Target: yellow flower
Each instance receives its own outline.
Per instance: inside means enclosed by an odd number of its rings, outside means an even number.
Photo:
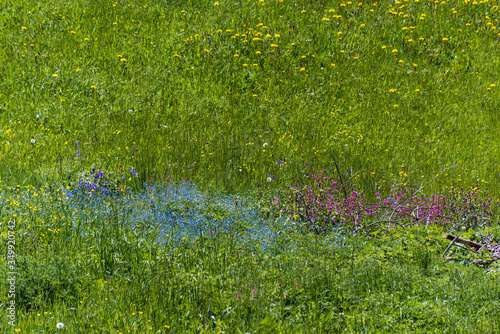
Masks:
[[[403,63],[403,60],[399,60],[399,63]]]
[[[120,60],[121,62],[125,62],[128,60],[125,58],[121,58]]]
[[[327,18],[325,17],[321,19],[324,21],[331,21]]]
[[[259,55],[262,53],[260,51],[256,51],[256,54]]]
[[[23,30],[27,30],[27,28],[23,26],[21,29]]]
[[[365,26],[365,24],[361,24],[360,27],[360,28],[364,28]]]
[[[276,44],[271,44],[271,47],[277,48],[280,47]]]
[[[222,33],[222,30],[217,30],[217,33]]]
[[[76,34],[76,32],[74,31],[70,31],[71,34]]]
[[[334,67],[335,67],[335,64],[332,63],[331,66]]]
[[[305,68],[300,68],[300,72],[306,71],[305,70]]]
[[[382,45],[382,49],[386,49],[386,48],[385,44],[383,47]]]
[[[207,49],[204,50],[208,53],[211,52]]]
[[[253,38],[253,41],[261,41],[261,39],[257,37]]]
[[[220,3],[216,2],[215,1],[214,6],[219,6],[219,4]]]
[[[246,67],[248,66],[248,64],[244,64],[241,66]]]
[[[400,106],[398,105],[394,105],[394,108],[398,108]]]
[[[393,54],[394,52],[394,54],[398,52],[398,50],[397,49],[393,49],[392,52]]]
[[[91,86],[90,88],[92,89],[96,89],[96,86]]]
[[[301,13],[306,13],[306,10],[302,10]]]
[[[237,54],[235,54],[234,57],[239,57],[239,55]]]
[[[272,38],[272,35],[268,34],[264,37],[268,38]]]
[[[443,38],[442,40],[443,42],[448,41],[448,38]]]
[[[52,74],[52,77],[56,78],[57,76],[58,78],[58,74],[54,73],[56,74]]]
[[[491,84],[491,85],[489,86],[493,88],[497,86],[495,84]]]
[[[336,34],[341,35],[342,35],[342,32],[340,31]]]
[[[280,38],[280,35],[279,34],[275,34],[275,38]]]

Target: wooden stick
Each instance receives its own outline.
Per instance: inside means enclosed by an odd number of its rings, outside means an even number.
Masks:
[[[441,257],[444,257],[445,255],[449,250],[455,242],[458,237],[457,235],[448,246],[443,253]]]
[[[476,249],[477,250],[484,246],[483,245],[478,243],[467,240],[445,233],[443,234],[443,238],[445,238],[451,240],[455,240],[455,242],[460,243],[464,245],[470,246]]]

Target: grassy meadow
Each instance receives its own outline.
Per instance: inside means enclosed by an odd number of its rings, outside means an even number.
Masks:
[[[1,256],[0,315],[0,333],[423,333],[495,333],[500,327],[500,287],[496,265],[487,253],[476,254],[453,247],[448,254],[453,262],[440,257],[449,243],[440,236],[446,231],[477,242],[498,241],[500,189],[500,26],[499,1],[433,1],[415,0],[364,2],[315,0],[157,1],[28,0],[0,2],[0,241]],[[9,309],[15,301],[15,321],[9,325]],[[7,280],[16,271],[15,284]]]

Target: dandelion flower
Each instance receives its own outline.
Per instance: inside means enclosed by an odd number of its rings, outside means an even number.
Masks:
[[[271,182],[272,181],[271,177],[268,177],[267,180],[267,182]]]
[[[52,73],[52,77],[56,78],[57,76],[58,78],[58,74],[54,73],[53,75]]]
[[[306,71],[305,70],[305,68],[300,68],[300,72]]]
[[[126,58],[122,58],[121,57],[120,62],[125,62],[128,60]]]
[[[62,329],[64,326],[65,325],[61,322],[58,322],[60,323],[56,323],[58,324],[56,325],[58,329]]]
[[[31,143],[33,144],[37,141],[35,139],[31,139]]]
[[[269,144],[267,143],[265,143],[264,142],[263,147],[265,147]]]

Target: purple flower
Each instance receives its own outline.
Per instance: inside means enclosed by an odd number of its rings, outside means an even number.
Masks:
[[[284,163],[281,161],[279,161],[278,164],[281,165]]]
[[[79,146],[81,144],[78,142],[76,142],[76,146]]]

